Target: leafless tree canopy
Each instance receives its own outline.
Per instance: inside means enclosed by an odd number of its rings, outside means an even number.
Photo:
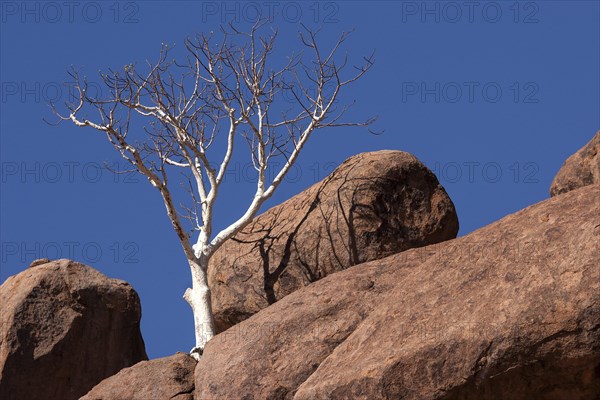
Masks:
[[[163,44],[156,63],[147,62],[147,66],[128,65],[119,71],[100,74],[108,93],[103,99],[88,96],[87,84],[74,69],[69,72],[77,83],[78,101],[67,105],[68,115],[56,114],[79,125],[91,127],[103,132],[119,153],[152,183],[162,194],[170,218],[188,256],[194,254],[179,217],[188,218],[200,235],[210,240],[212,233],[212,210],[234,150],[236,136],[243,137],[248,145],[254,167],[258,174],[256,194],[262,198],[269,197],[285,175],[313,131],[325,127],[356,125],[367,126],[373,121],[347,122],[341,119],[348,107],[337,105],[338,94],[342,88],[360,78],[373,64],[372,54],[359,66],[349,65],[347,56],[337,54],[349,35],[344,32],[332,48],[324,52],[317,43],[317,33],[306,28],[298,34],[303,51],[291,55],[276,69],[272,57],[277,34],[274,30],[261,37],[258,32],[266,28],[266,23],[257,24],[248,32],[242,32],[231,26],[222,29],[218,38],[212,33],[198,35],[185,41],[187,59],[181,63],[170,58],[171,49]],[[193,175],[188,188],[193,201],[178,213],[169,192],[169,170],[184,168]],[[265,174],[268,164],[276,157],[285,158],[284,166],[269,183]],[[142,129],[134,122],[136,116],[151,117],[143,128],[145,132],[142,141],[130,139],[130,132]],[[211,145],[222,154],[217,160]],[[212,243],[217,247],[226,236]],[[96,123],[86,116],[96,114]],[[226,143],[215,146],[219,138]]]

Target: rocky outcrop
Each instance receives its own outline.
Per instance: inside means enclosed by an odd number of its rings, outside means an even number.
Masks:
[[[246,318],[298,289],[333,273],[364,262],[377,259],[412,248],[440,242],[457,237],[458,221],[453,203],[434,175],[415,157],[402,151],[379,151],[357,155],[348,159],[329,176],[300,194],[256,217],[249,226],[221,247],[211,260],[208,279],[212,289],[212,302],[218,329],[223,330]]]
[[[147,358],[140,330],[141,307],[139,297],[129,284],[123,281],[109,278],[88,266],[64,259],[33,266],[6,280],[0,287],[0,398],[4,400],[19,400],[78,399],[99,382],[122,369]]]
[[[194,370],[197,362],[187,354],[178,353],[172,356],[141,362],[123,370],[111,377],[104,380],[96,386],[85,396],[80,400],[140,400],[161,399],[184,400],[193,400],[194,382]]]
[[[555,177],[551,185],[550,191],[551,197],[563,193],[585,186],[593,184],[600,184],[600,131],[598,131],[594,137],[581,149],[567,159]]]
[[[592,399],[600,397],[600,204],[600,185],[592,185],[550,199],[525,209],[461,238],[422,248],[413,249],[380,260],[368,262],[334,274],[297,291],[212,339],[208,344],[195,372],[196,399],[203,399],[414,399],[500,399],[521,400],[544,399]]]

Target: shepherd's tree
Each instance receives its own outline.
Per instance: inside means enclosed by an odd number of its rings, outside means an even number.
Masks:
[[[102,133],[133,169],[142,174],[161,195],[168,216],[191,268],[192,284],[182,295],[192,308],[195,326],[195,345],[190,354],[198,359],[215,332],[207,270],[210,259],[221,245],[245,227],[279,186],[313,133],[322,128],[346,126],[368,126],[373,120],[345,121],[343,117],[350,104],[340,105],[339,95],[345,87],[361,78],[373,66],[373,56],[362,57],[358,66],[349,62],[347,54],[340,54],[349,33],[342,33],[331,47],[323,49],[317,41],[318,33],[305,27],[298,34],[299,52],[275,57],[276,32],[261,21],[247,31],[241,31],[230,25],[216,34],[202,34],[186,38],[182,60],[171,59],[172,47],[162,44],[157,60],[139,67],[134,64],[100,74],[103,95],[91,94],[86,80],[73,67],[68,71],[75,81],[75,100],[65,104],[65,111],[53,110],[61,120],[70,121],[79,127],[91,128]],[[257,173],[255,192],[243,214],[219,232],[213,231],[215,205],[229,165],[240,140]],[[185,203],[176,204],[173,183],[186,185],[189,197]],[[269,175],[266,169],[275,167],[275,172]]]

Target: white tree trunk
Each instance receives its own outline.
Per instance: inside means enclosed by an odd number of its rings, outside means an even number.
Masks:
[[[196,346],[190,351],[191,356],[198,360],[202,354],[206,344],[215,334],[215,329],[214,320],[211,303],[211,295],[207,277],[208,257],[204,255],[195,260],[188,260],[191,269],[192,277],[192,289],[188,288],[184,294],[184,299],[188,302],[192,309],[194,317],[195,333]]]

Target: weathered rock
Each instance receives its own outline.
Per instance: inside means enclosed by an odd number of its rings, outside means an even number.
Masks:
[[[51,260],[47,258],[39,258],[41,259],[36,259],[31,262],[29,266],[30,268],[33,267],[44,264],[49,263]]]
[[[209,280],[212,290],[212,302],[218,329],[223,330],[248,317],[294,291],[330,274],[367,261],[381,258],[411,248],[423,246],[454,238],[458,231],[458,221],[454,205],[433,173],[414,156],[400,151],[379,151],[357,155],[348,159],[327,178],[285,202],[256,217],[249,226],[221,247],[212,259],[209,268]]]
[[[140,362],[131,367],[123,369],[118,373],[104,380],[96,386],[85,396],[80,400],[149,400],[154,399],[193,400],[194,382],[194,370],[197,362],[187,354],[178,353],[172,356],[148,361]]]
[[[408,251],[341,271],[299,290],[214,338],[209,342],[195,372],[196,398],[201,399],[424,399],[579,400],[600,398],[600,185],[593,185],[558,196],[525,209],[461,238],[426,247]]]
[[[582,148],[567,159],[555,177],[551,185],[550,191],[551,197],[563,193],[585,186],[593,184],[600,184],[600,131],[598,131],[594,137]]]
[[[147,358],[140,330],[141,307],[139,297],[129,284],[123,281],[109,278],[90,267],[69,260],[63,259],[28,268],[20,273],[7,279],[0,288],[0,398],[4,400],[20,400],[77,399],[106,377]]]

